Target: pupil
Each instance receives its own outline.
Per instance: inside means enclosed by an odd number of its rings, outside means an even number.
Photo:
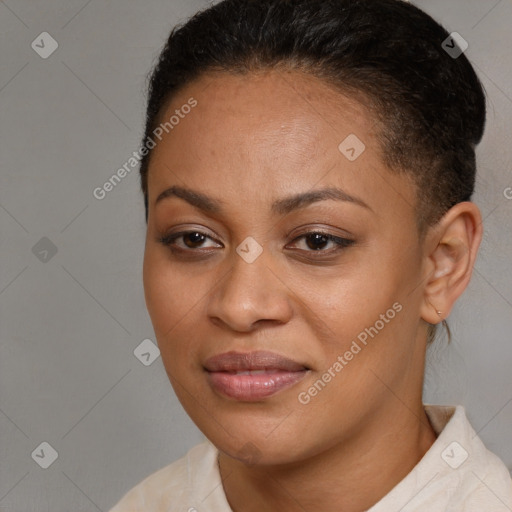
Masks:
[[[195,247],[195,244],[199,244],[199,245],[203,242],[205,237],[201,234],[197,232],[193,233],[189,233],[185,238],[186,241],[187,239],[191,241],[191,245]],[[189,245],[190,244],[187,244],[185,245]]]
[[[307,243],[308,247],[317,250],[322,248],[328,241],[327,237],[325,235],[317,233],[318,234],[309,235],[307,238],[308,242],[313,239],[313,245]],[[320,242],[320,244],[323,244],[321,248],[314,244],[316,244],[317,243]]]

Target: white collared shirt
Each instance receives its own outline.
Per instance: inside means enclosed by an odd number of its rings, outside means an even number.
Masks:
[[[485,447],[469,423],[463,406],[447,406],[425,405],[425,411],[437,436],[436,440],[411,472],[377,503],[366,512],[512,512],[512,480],[510,474],[502,461]],[[232,512],[224,493],[217,462],[218,451],[208,440],[190,449],[184,457],[150,475],[129,491],[109,512]]]

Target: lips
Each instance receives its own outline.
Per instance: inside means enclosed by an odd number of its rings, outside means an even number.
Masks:
[[[275,353],[263,351],[244,353],[232,351],[209,358],[204,365],[210,386],[217,392],[232,399],[243,401],[260,401],[292,386],[304,378],[309,369],[302,364]]]

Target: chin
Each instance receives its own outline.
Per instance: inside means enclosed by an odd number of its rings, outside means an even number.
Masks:
[[[296,441],[304,438],[303,432],[292,433],[290,427],[279,433],[279,423],[274,422],[271,428],[268,422],[259,429],[255,421],[245,418],[236,420],[224,421],[222,417],[217,419],[221,426],[205,417],[199,420],[192,418],[203,433],[219,450],[228,456],[250,466],[257,465],[284,465],[300,461],[306,457],[304,444]]]

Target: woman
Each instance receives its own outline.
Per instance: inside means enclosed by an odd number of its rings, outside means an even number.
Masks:
[[[148,224],[143,274],[146,302],[168,377],[183,407],[208,440],[131,489],[111,511],[367,511],[511,511],[512,483],[503,462],[483,445],[467,420],[463,406],[447,407],[422,404],[425,349],[469,282],[482,235],[482,218],[471,198],[475,176],[475,147],[483,136],[486,100],[480,83],[463,52],[465,44],[417,8],[400,0],[225,0],[201,12],[171,34],[151,78],[140,173]]]

